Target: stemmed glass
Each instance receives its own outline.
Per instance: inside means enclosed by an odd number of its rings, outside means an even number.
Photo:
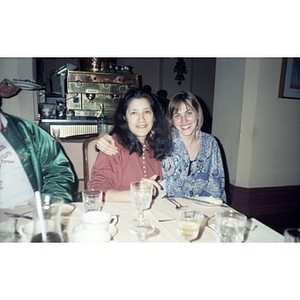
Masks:
[[[144,210],[149,208],[152,200],[152,194],[153,186],[151,183],[147,183],[142,181],[131,182],[130,186],[132,206],[134,209],[138,210],[138,214],[137,218],[136,218],[131,221],[130,230],[133,233],[137,234],[140,240],[143,241],[150,235],[154,232],[155,228],[152,226],[148,220],[144,218]]]

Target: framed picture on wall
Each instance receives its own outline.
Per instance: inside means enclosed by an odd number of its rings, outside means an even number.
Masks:
[[[280,82],[279,97],[282,98],[289,98],[300,99],[300,58],[283,58],[282,61],[282,65]]]

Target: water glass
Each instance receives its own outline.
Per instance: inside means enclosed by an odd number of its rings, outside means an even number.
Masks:
[[[295,243],[293,242],[299,243],[300,241],[300,228],[287,228],[289,229],[285,229],[284,234],[285,243],[286,242],[291,242]]]
[[[138,211],[138,217],[132,220],[130,226],[130,232],[138,235],[140,241],[144,241],[153,233],[155,229],[148,220],[144,218],[144,210],[150,207],[152,201],[152,197],[153,185],[149,183],[140,181],[130,183],[131,199],[132,207]]]
[[[82,197],[86,213],[88,211],[100,211],[102,207],[103,203],[103,192],[100,190],[93,189],[90,189],[82,191]]]
[[[243,242],[244,238],[245,229],[247,218],[246,216],[240,213],[233,211],[227,211],[223,212],[215,212],[215,233],[216,239],[220,242]]]

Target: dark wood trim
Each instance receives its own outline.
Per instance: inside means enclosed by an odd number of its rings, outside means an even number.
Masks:
[[[250,217],[254,216],[269,214],[273,214],[295,212],[300,212],[300,186],[289,186],[271,187],[249,188],[240,187],[232,185],[229,185],[229,205]]]
[[[282,98],[283,98],[284,87],[285,77],[287,62],[287,58],[282,58],[282,62],[280,78],[279,89],[279,96],[277,97]]]

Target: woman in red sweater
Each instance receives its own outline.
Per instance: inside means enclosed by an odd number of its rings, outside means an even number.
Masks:
[[[169,153],[172,144],[171,137],[165,117],[158,101],[154,96],[141,90],[137,89],[129,92],[120,101],[116,109],[114,117],[114,128],[110,134],[111,134],[116,142],[117,154],[109,157],[100,151],[92,170],[91,179],[88,183],[88,188],[101,189],[104,193],[105,197],[105,201],[125,202],[130,201],[130,182],[141,180],[150,181],[158,190],[161,186],[156,182],[162,178],[162,171],[160,161]]]

